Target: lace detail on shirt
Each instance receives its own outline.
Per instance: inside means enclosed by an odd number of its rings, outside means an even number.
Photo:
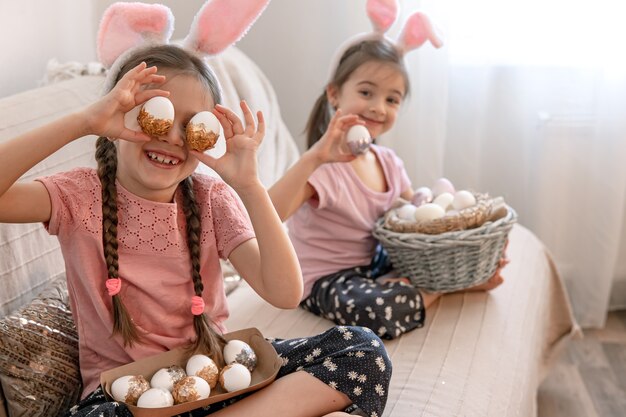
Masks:
[[[74,218],[81,223],[84,228],[91,233],[96,234],[101,234],[102,230],[101,213],[102,213],[101,200],[101,191],[100,187],[94,187],[93,176],[93,171],[88,169],[76,169],[64,175],[55,177],[55,184],[61,190],[60,197],[63,203],[59,208],[60,223],[65,224],[70,224],[74,223]]]
[[[196,192],[198,201],[205,200],[209,205],[209,210],[203,210],[202,221],[204,229],[202,233],[201,239],[203,246],[207,241],[212,240],[216,243],[219,255],[223,260],[230,254],[225,252],[231,250],[231,242],[241,235],[250,233],[252,229],[246,210],[236,193],[226,184],[209,177],[202,177],[194,176]]]
[[[156,203],[138,199],[125,191],[118,185],[118,240],[120,247],[128,251],[144,253],[155,253],[166,255],[178,256],[184,252],[185,244],[183,240],[185,223],[183,214],[178,212],[177,204]]]

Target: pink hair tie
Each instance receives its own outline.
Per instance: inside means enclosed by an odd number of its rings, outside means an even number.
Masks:
[[[106,287],[108,291],[109,296],[113,296],[118,294],[120,292],[121,288],[121,279],[119,278],[108,278],[106,281]]]
[[[204,313],[205,305],[204,301],[201,297],[197,296],[193,296],[192,298],[192,302],[191,311],[193,315],[200,315]]]

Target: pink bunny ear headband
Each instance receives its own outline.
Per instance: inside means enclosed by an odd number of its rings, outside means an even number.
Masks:
[[[441,37],[439,36],[435,27],[431,22],[427,15],[422,12],[415,12],[407,19],[396,42],[385,35],[385,34],[397,19],[398,15],[398,5],[397,0],[368,0],[366,8],[368,16],[373,26],[373,31],[356,35],[345,41],[336,51],[331,61],[329,80],[331,80],[344,53],[351,47],[364,41],[368,40],[385,39],[395,46],[403,57],[407,52],[418,48],[428,41],[436,48],[440,48],[443,44]]]
[[[131,54],[139,49],[156,45],[168,44],[174,28],[174,17],[170,9],[164,5],[120,2],[112,5],[105,11],[100,26],[97,41],[97,56],[108,72],[103,91],[109,91],[113,86],[121,68]],[[182,43],[182,47],[201,56],[209,56],[218,54],[242,38],[271,0],[208,0],[195,16],[188,34]]]

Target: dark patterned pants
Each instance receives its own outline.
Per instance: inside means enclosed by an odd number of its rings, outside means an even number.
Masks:
[[[275,339],[270,341],[284,362],[279,372],[277,378],[299,371],[305,371],[335,389],[347,395],[354,404],[347,411],[357,410],[364,415],[374,417],[381,416],[386,403],[392,368],[389,358],[382,342],[370,329],[360,327],[338,326],[316,336],[285,340]],[[109,402],[105,397],[101,388],[99,388],[67,412],[66,416],[83,417],[133,417],[124,403]],[[243,398],[240,396],[187,413],[179,417],[196,417],[205,416],[221,409]]]
[[[413,286],[405,282],[380,283],[375,279],[392,270],[386,251],[379,244],[370,265],[347,269],[323,277],[316,281],[309,296],[301,302],[300,306],[304,309],[341,325],[354,325],[363,326],[373,330],[379,336],[386,339],[392,339],[411,330],[424,326],[425,310],[420,292]]]

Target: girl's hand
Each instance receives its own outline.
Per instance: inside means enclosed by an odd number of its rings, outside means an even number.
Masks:
[[[156,96],[170,96],[168,91],[157,89],[145,89],[150,84],[162,84],[165,80],[164,76],[156,74],[157,66],[147,67],[147,63],[143,62],[129,71],[119,80],[111,91],[98,101],[89,106],[84,110],[88,125],[89,133],[114,139],[118,138],[136,142],[150,141],[151,137],[140,131],[134,131],[124,127],[124,115],[137,106]]]
[[[257,151],[265,134],[265,122],[262,112],[257,112],[258,127],[255,126],[255,122],[252,112],[245,101],[241,101],[240,105],[244,115],[245,127],[237,115],[231,110],[218,104],[213,111],[222,126],[226,145],[226,153],[218,159],[209,155],[195,151],[190,151],[195,157],[218,173],[222,179],[239,192],[244,190],[248,187],[260,184],[257,171]]]
[[[333,162],[348,162],[357,158],[348,150],[344,139],[349,128],[357,124],[364,124],[357,115],[343,115],[340,109],[335,112],[331,119],[328,128],[322,137],[312,146],[308,152],[313,152],[321,163]]]

